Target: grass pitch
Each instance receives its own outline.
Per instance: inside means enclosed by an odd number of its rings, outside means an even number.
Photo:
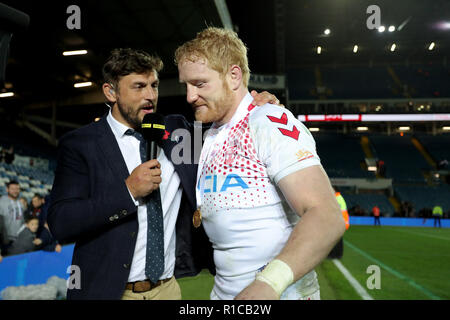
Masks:
[[[407,300],[450,299],[450,229],[399,227],[383,226],[379,227],[367,226],[351,226],[344,236],[344,255],[340,261],[367,292],[371,296],[376,300]],[[330,260],[325,260],[316,268],[321,289],[321,298],[325,300],[361,300],[361,297],[337,268]],[[183,298],[189,300],[207,300],[214,283],[213,277],[205,270],[195,277],[179,279]],[[379,266],[381,283],[380,289],[369,289],[366,284],[371,274],[366,271],[370,265]]]

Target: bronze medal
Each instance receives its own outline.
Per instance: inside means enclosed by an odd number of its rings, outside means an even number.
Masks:
[[[202,221],[202,217],[200,209],[198,209],[194,212],[193,217],[193,226],[196,228],[200,227]]]

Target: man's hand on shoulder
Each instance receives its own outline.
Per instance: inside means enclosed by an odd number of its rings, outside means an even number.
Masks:
[[[266,91],[259,93],[255,90],[252,90],[250,94],[251,94],[254,99],[252,102],[252,104],[257,106],[261,106],[267,103],[268,103],[280,106],[284,108],[285,107],[282,103],[281,105],[280,102],[275,95],[272,94]]]

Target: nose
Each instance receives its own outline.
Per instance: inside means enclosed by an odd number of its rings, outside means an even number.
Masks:
[[[198,95],[196,90],[194,86],[188,84],[186,88],[187,92],[187,94],[186,98],[188,103],[191,104],[196,103],[194,102],[198,99]]]

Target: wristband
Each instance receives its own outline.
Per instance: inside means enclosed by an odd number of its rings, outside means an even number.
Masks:
[[[293,283],[294,277],[292,269],[284,262],[278,259],[275,259],[268,264],[262,271],[257,273],[256,280],[264,282],[270,285],[276,292],[279,298],[286,288]]]

